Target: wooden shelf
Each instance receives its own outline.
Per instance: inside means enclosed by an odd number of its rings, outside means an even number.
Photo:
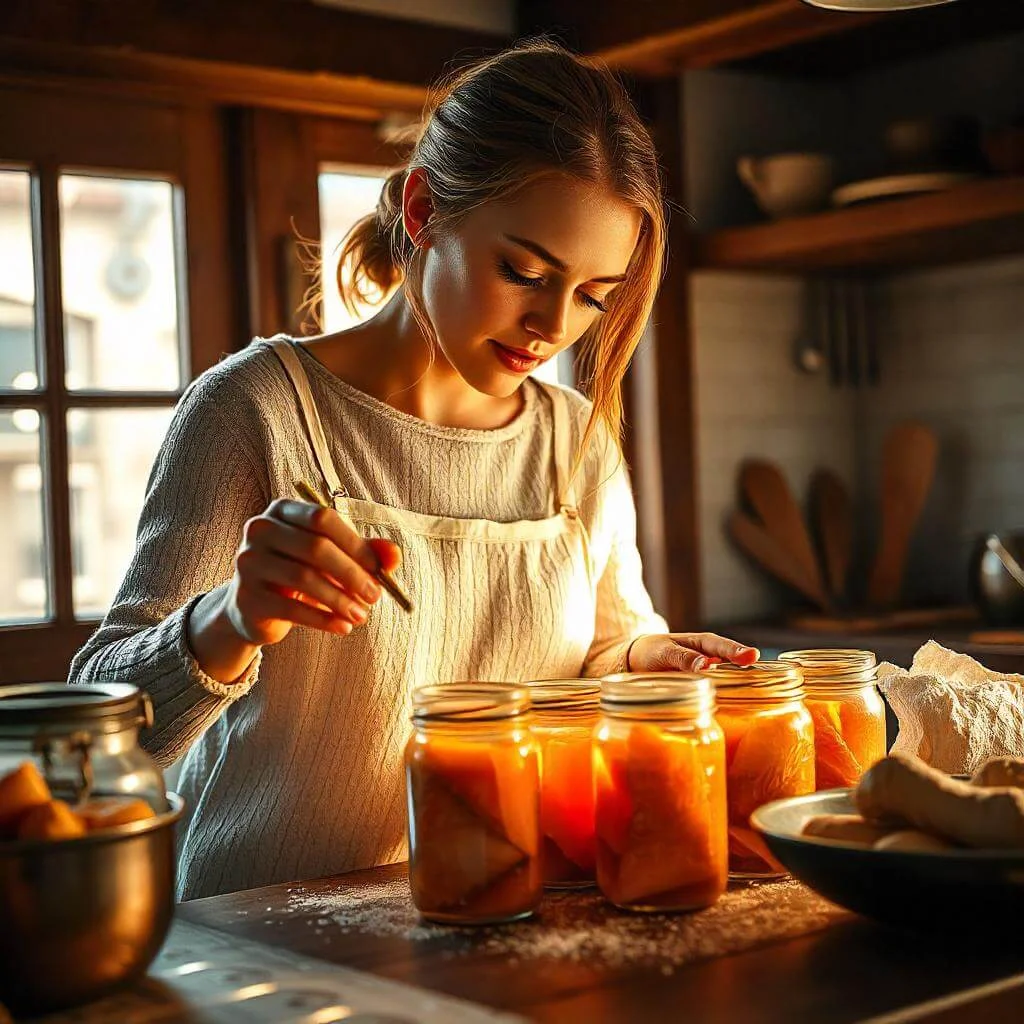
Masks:
[[[944,264],[1024,251],[1024,177],[995,177],[960,185],[946,191],[902,199],[892,199],[814,215],[722,230],[696,239],[696,268],[806,272],[833,269],[877,269]]]

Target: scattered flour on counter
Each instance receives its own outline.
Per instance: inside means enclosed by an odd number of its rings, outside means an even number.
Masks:
[[[611,907],[595,890],[546,893],[539,912],[532,919],[508,924],[472,928],[437,925],[422,920],[413,906],[407,881],[401,878],[352,889],[340,884],[335,888],[297,886],[290,890],[285,914],[304,917],[318,932],[336,928],[345,934],[399,937],[413,943],[430,943],[451,957],[484,951],[509,960],[547,958],[614,967],[642,964],[657,966],[666,974],[687,963],[747,950],[816,931],[852,916],[792,880],[734,885],[713,907],[690,914],[630,914]]]

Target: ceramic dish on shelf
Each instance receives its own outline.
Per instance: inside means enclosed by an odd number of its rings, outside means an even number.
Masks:
[[[942,172],[911,173],[883,176],[845,184],[832,191],[831,200],[833,206],[840,207],[852,205],[856,203],[944,190],[961,183],[975,179],[979,176],[970,172]]]
[[[914,852],[879,850],[853,844],[801,835],[807,820],[820,814],[857,814],[850,789],[837,789],[777,801],[764,805],[751,815],[751,825],[762,834],[773,855],[800,881],[837,905],[899,928],[984,933],[1019,928],[1024,912],[1024,850],[961,850],[937,852]]]

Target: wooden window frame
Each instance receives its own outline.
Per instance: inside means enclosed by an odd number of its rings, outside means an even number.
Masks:
[[[0,684],[64,678],[72,656],[99,624],[97,619],[76,619],[73,608],[67,409],[149,408],[174,406],[190,379],[215,363],[233,344],[237,326],[227,226],[224,139],[220,113],[210,105],[166,103],[73,94],[64,89],[26,82],[0,88],[0,105],[5,125],[0,155],[6,166],[27,167],[33,171],[33,256],[35,261],[37,350],[45,386],[34,392],[0,392],[0,411],[34,407],[47,422],[41,445],[50,617],[42,621],[0,625]],[[68,391],[65,384],[58,180],[63,171],[159,178],[175,183],[179,217],[175,226],[183,245],[178,255],[182,290],[183,378],[177,391],[119,393],[105,390]]]

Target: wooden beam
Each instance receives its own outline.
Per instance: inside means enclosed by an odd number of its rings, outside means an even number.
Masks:
[[[325,73],[409,85],[427,85],[455,56],[491,50],[501,45],[502,37],[487,33],[318,5],[306,0],[120,0],[6,0],[0,20],[0,36],[90,48],[103,48],[310,73]]]
[[[201,103],[258,107],[316,114],[371,122],[392,111],[420,113],[427,97],[427,87],[323,74],[315,74],[121,51],[108,48],[83,48],[0,37],[0,84],[43,86],[106,97],[127,95],[160,104]]]
[[[520,0],[520,31],[554,30],[583,51],[599,55],[615,67],[645,76],[668,76],[684,68],[707,67],[777,49],[798,42],[868,26],[883,16],[867,14],[853,16],[824,11],[795,0],[633,0],[627,4],[606,2],[597,4],[584,0]]]
[[[318,5],[307,0],[131,0],[6,0],[0,10],[0,66],[6,76],[22,71],[90,77],[98,81],[125,79],[156,88],[186,90],[225,102],[267,101],[260,104],[346,115],[339,107],[420,110],[429,84],[452,65],[496,50],[508,41],[501,35]]]

